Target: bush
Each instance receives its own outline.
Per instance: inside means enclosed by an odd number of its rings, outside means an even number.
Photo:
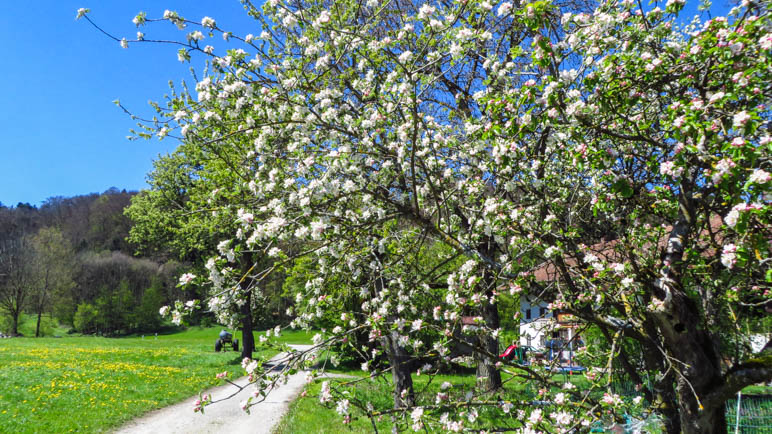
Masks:
[[[92,304],[86,303],[79,304],[73,320],[73,326],[75,330],[81,333],[93,333],[97,331],[99,314],[96,308]]]

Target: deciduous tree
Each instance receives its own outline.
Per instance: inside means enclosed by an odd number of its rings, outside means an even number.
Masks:
[[[610,360],[618,356],[633,380],[644,382],[624,348],[644,348],[644,368],[654,380],[641,391],[663,417],[667,432],[725,432],[724,401],[744,386],[772,378],[769,352],[739,354],[722,344],[728,334],[742,340],[742,330],[726,330],[733,315],[762,316],[770,302],[770,147],[769,124],[771,42],[768,3],[746,2],[729,16],[681,26],[678,16],[684,2],[669,0],[665,9],[645,9],[632,1],[604,2],[591,14],[546,1],[523,3],[477,1],[435,2],[275,1],[265,3],[262,12],[245,0],[246,10],[261,23],[263,34],[237,37],[207,17],[196,23],[168,10],[162,18],[189,32],[178,56],[184,62],[197,52],[211,58],[211,73],[196,82],[195,96],[185,91],[157,109],[161,120],[146,127],[164,137],[177,131],[188,146],[232,150],[247,177],[231,188],[211,190],[214,196],[251,191],[250,199],[237,201],[238,229],[209,269],[216,294],[238,293],[245,278],[259,280],[274,268],[236,268],[244,253],[260,249],[289,260],[278,244],[294,238],[317,246],[300,254],[317,259],[319,275],[309,283],[307,319],[339,311],[327,283],[352,276],[375,276],[364,284],[361,315],[316,343],[340,341],[356,331],[366,330],[372,341],[391,335],[405,347],[419,348],[427,328],[442,336],[429,344],[440,357],[450,349],[461,317],[476,316],[478,343],[472,347],[478,367],[478,390],[462,400],[412,408],[418,400],[397,401],[397,409],[375,409],[368,403],[353,403],[325,386],[321,401],[336,400],[345,421],[353,404],[367,417],[400,412],[411,417],[413,429],[571,429],[589,425],[600,408],[616,417],[641,400],[622,399],[609,390],[600,400],[595,392],[611,383]],[[588,354],[590,390],[553,393],[551,377],[532,367],[495,363],[500,325],[497,298],[502,290],[550,298],[554,309],[569,312],[597,328],[610,342],[607,353]],[[430,312],[407,309],[405,299],[433,299],[434,275],[416,271],[410,260],[411,240],[429,238],[449,246],[461,259],[446,276],[441,295]],[[517,402],[520,418],[497,425],[476,417],[478,409],[509,414],[513,405],[489,398],[502,385],[499,367],[543,386],[540,399],[555,402],[550,414],[530,401]],[[205,43],[217,33],[242,45],[221,53]],[[397,239],[396,257],[385,257],[385,239]],[[408,230],[394,235],[384,230],[395,223]],[[153,21],[139,14],[138,26]],[[636,341],[637,345],[617,345],[620,340]]]

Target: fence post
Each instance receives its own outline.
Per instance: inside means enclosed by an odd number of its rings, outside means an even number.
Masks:
[[[740,414],[741,402],[741,391],[738,391],[737,397],[736,418],[735,434],[739,433]]]

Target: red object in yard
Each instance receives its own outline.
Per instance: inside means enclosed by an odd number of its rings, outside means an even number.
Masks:
[[[514,353],[517,348],[518,348],[517,345],[513,344],[508,347],[499,357],[505,359],[511,359],[513,358],[515,354]]]

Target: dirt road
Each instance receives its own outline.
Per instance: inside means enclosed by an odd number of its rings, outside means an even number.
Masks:
[[[122,426],[114,432],[122,434],[145,434],[216,433],[240,434],[255,433],[269,433],[286,412],[290,404],[302,390],[305,384],[306,373],[300,372],[289,377],[288,383],[274,389],[263,402],[250,408],[249,416],[239,408],[239,403],[247,398],[253,390],[251,386],[229,400],[206,406],[204,414],[193,413],[194,403],[199,398],[196,396],[177,404],[151,412]],[[208,389],[205,394],[211,393],[214,401],[231,395],[236,389],[232,384]],[[301,350],[309,349],[311,345],[291,345],[294,349]],[[246,376],[234,382],[240,385],[248,384]],[[278,355],[273,360],[279,360],[283,355]]]

